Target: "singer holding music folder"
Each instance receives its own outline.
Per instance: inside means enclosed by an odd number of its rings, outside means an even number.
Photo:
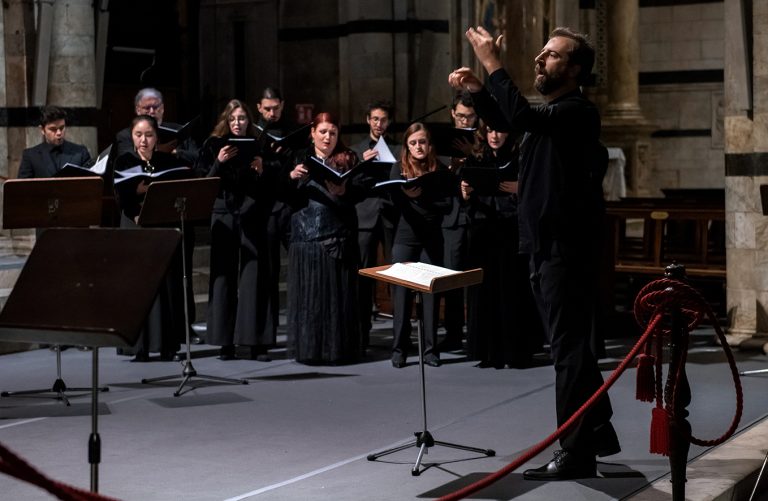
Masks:
[[[498,131],[481,124],[479,130],[483,139],[479,156],[468,156],[461,173],[461,195],[466,202],[469,221],[467,236],[467,263],[470,268],[483,268],[485,277],[482,284],[469,288],[467,292],[467,352],[470,359],[478,361],[476,367],[501,369],[506,366],[520,368],[529,366],[534,352],[543,342],[543,326],[538,316],[529,281],[527,259],[518,253],[517,184],[519,151],[508,126],[497,126]]]
[[[439,266],[443,265],[443,237],[441,226],[444,216],[451,208],[449,189],[444,183],[419,183],[421,185],[392,183],[386,185],[398,216],[392,248],[392,263],[418,261]],[[448,180],[453,178],[446,166],[439,162],[432,147],[429,131],[421,122],[415,122],[405,131],[400,163],[393,165],[390,178],[394,180],[415,179],[426,177],[440,177],[439,172],[445,172]],[[393,289],[393,345],[391,363],[396,368],[405,367],[408,351],[412,349],[411,336],[411,315],[413,300],[413,291],[396,285]],[[437,322],[438,318],[435,298],[431,293],[423,296],[424,354],[424,363],[437,368],[440,364],[439,351],[437,345]]]
[[[280,167],[264,165],[252,112],[244,102],[234,99],[228,102],[201,151],[198,170],[207,170],[209,176],[221,177],[219,193],[214,203],[211,221],[210,276],[206,342],[220,346],[220,360],[236,359],[236,345],[248,347],[248,358],[269,362],[267,351],[275,343],[276,331],[272,327],[269,313],[270,273],[267,237],[267,225],[275,199]]]
[[[358,264],[356,203],[361,195],[361,189],[357,186],[355,177],[335,180],[311,175],[310,169],[321,174],[326,167],[340,174],[351,170],[358,162],[357,155],[343,145],[339,138],[339,123],[333,115],[324,112],[316,116],[310,132],[312,144],[307,150],[297,151],[287,181],[286,200],[294,209],[291,221],[291,242],[289,251],[287,328],[289,354],[298,362],[308,364],[339,364],[356,362],[360,359],[362,352],[357,296]],[[311,156],[323,165],[316,169],[309,166]]]
[[[130,129],[134,152],[128,152],[118,157],[115,163],[115,190],[121,212],[121,228],[135,228],[145,195],[152,180],[169,177],[176,179],[193,176],[191,169],[182,165],[182,161],[171,154],[155,150],[157,142],[157,122],[152,116],[140,115],[133,119]],[[134,360],[139,362],[148,361],[150,352],[160,352],[161,360],[172,360],[185,334],[185,322],[183,304],[183,291],[180,286],[182,273],[180,247],[179,253],[165,279],[149,314],[143,330],[134,349],[122,349],[121,354],[135,354]]]

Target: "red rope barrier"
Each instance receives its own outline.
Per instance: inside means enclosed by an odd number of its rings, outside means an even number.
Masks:
[[[58,498],[65,501],[116,501],[115,498],[106,497],[99,494],[68,485],[51,479],[41,473],[13,452],[0,444],[0,471],[19,479],[42,488]]]
[[[743,407],[743,396],[738,374],[732,354],[711,310],[698,292],[680,281],[662,278],[651,283],[638,294],[638,301],[643,298],[642,306],[638,311],[638,302],[636,301],[636,317],[641,326],[648,319],[646,330],[624,359],[603,384],[572,416],[547,438],[530,448],[519,457],[499,470],[459,490],[439,498],[438,501],[453,501],[462,499],[492,484],[517,469],[547,448],[568,431],[573,424],[601,398],[614,384],[657,330],[664,315],[664,309],[683,295],[693,295],[698,306],[703,306],[712,321],[727,357],[735,381],[737,396],[737,409],[732,424],[723,436],[713,441],[701,441],[691,437],[691,441],[698,445],[716,445],[718,440],[723,441],[732,435],[738,425]],[[692,315],[694,321],[688,323],[690,330],[697,325],[702,315]],[[663,286],[663,290],[650,292],[653,288]],[[657,339],[658,344],[662,342],[661,334]],[[688,309],[684,312],[689,315],[693,310]],[[681,375],[678,371],[676,379]]]

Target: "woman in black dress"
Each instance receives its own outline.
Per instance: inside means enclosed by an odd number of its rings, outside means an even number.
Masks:
[[[481,131],[485,141],[478,157],[468,157],[465,169],[487,169],[496,171],[488,174],[484,183],[468,181],[469,172],[461,183],[462,198],[469,203],[468,257],[470,268],[484,268],[484,279],[482,284],[468,289],[468,353],[471,359],[480,361],[476,367],[524,367],[530,364],[531,357],[543,338],[542,325],[538,318],[529,283],[526,259],[518,253],[517,188],[517,148],[510,132],[493,130],[482,126]]]
[[[312,144],[308,149],[296,152],[290,174],[287,200],[294,210],[291,220],[291,238],[289,251],[287,324],[289,353],[297,362],[309,364],[339,364],[359,361],[362,352],[358,305],[356,296],[358,263],[356,203],[361,191],[349,181],[339,184],[310,177],[308,157],[313,156],[323,164],[338,172],[345,172],[359,163],[356,154],[344,146],[339,139],[339,123],[330,113],[320,113],[315,118],[311,131]]]
[[[392,251],[392,262],[416,261],[441,266],[443,262],[443,238],[441,226],[444,215],[450,210],[450,193],[432,185],[411,188],[399,187],[391,190],[392,202],[399,214],[396,226]],[[429,132],[423,124],[416,122],[405,131],[400,163],[393,166],[390,179],[411,179],[440,170],[448,170],[437,159],[431,144]],[[404,368],[408,351],[411,347],[411,314],[413,299],[413,292],[405,287],[393,286],[393,330],[394,338],[391,362],[394,368]],[[437,367],[441,364],[437,345],[437,321],[438,313],[433,294],[424,294],[423,298],[424,346],[424,364]]]
[[[157,122],[152,116],[140,115],[133,119],[130,129],[134,150],[119,156],[115,162],[115,191],[121,212],[121,228],[136,228],[143,201],[149,186],[149,182],[121,177],[120,172],[128,173],[132,172],[157,173],[184,166],[182,161],[172,154],[156,151],[157,137]],[[136,346],[132,349],[122,349],[121,354],[135,354],[134,361],[148,361],[150,352],[160,352],[161,360],[172,360],[181,340],[185,339],[181,258],[181,253],[175,258],[156,298]],[[180,177],[189,177],[193,174],[190,169],[181,171]]]
[[[220,190],[214,203],[211,221],[210,276],[206,340],[209,344],[221,346],[219,359],[230,360],[235,359],[235,345],[248,346],[250,358],[268,362],[267,349],[275,343],[275,332],[271,327],[271,317],[268,313],[269,273],[267,238],[267,223],[274,201],[279,169],[265,169],[256,139],[258,135],[251,112],[245,103],[234,99],[227,104],[211,134],[201,150],[198,169],[221,178]]]

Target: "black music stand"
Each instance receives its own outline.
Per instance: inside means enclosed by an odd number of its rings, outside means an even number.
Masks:
[[[414,432],[416,439],[406,444],[368,455],[367,459],[372,462],[379,458],[414,446],[419,447],[419,451],[411,473],[414,477],[420,475],[426,468],[420,469],[421,464],[424,454],[428,453],[428,449],[437,445],[482,454],[489,457],[495,456],[495,451],[491,449],[484,449],[435,440],[427,427],[425,372],[423,359],[424,335],[422,299],[423,294],[435,294],[482,283],[483,269],[475,269],[444,276],[433,278],[429,285],[422,284],[378,273],[389,269],[390,265],[386,265],[358,270],[360,275],[389,283],[391,285],[407,287],[414,292],[418,318],[417,325],[417,334],[419,358],[419,368],[423,429],[419,432]]]
[[[91,468],[91,491],[98,492],[98,465],[101,453],[101,444],[98,432],[98,347],[129,347],[135,344],[160,286],[178,246],[179,231],[169,229],[139,230],[117,229],[49,229],[41,235],[27,261],[0,315],[0,340],[30,343],[72,344],[92,347],[91,428],[88,445],[88,457]]]
[[[186,341],[186,357],[181,375],[173,375],[142,379],[142,383],[147,384],[174,379],[181,377],[182,381],[173,395],[178,397],[186,383],[193,377],[231,384],[248,384],[247,380],[199,374],[193,367],[191,359],[190,322],[189,323],[185,230],[185,224],[190,221],[209,220],[211,215],[212,207],[219,188],[219,178],[202,178],[183,180],[154,182],[150,184],[137,223],[142,226],[179,223],[181,228],[182,242],[183,289]]]
[[[75,178],[12,179],[4,183],[3,217],[3,227],[7,229],[30,228],[45,228],[66,226],[73,227],[86,227],[100,224],[101,217],[103,179],[95,177]],[[0,397],[9,397],[13,396],[54,398],[70,405],[66,391],[89,392],[91,388],[68,388],[62,377],[61,358],[61,346],[55,343],[57,377],[51,388],[0,392]],[[99,391],[109,391],[106,386]]]

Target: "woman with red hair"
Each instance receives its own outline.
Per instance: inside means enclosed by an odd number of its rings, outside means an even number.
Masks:
[[[339,123],[330,113],[319,113],[313,122],[310,147],[295,153],[286,199],[294,211],[291,220],[291,238],[289,252],[287,321],[288,351],[298,362],[309,364],[341,364],[359,361],[362,350],[358,307],[356,298],[358,261],[356,203],[359,199],[360,190],[349,179],[340,184],[329,181],[319,181],[309,176],[309,157],[340,173],[346,172],[359,162],[356,154],[344,146],[339,139]]]

